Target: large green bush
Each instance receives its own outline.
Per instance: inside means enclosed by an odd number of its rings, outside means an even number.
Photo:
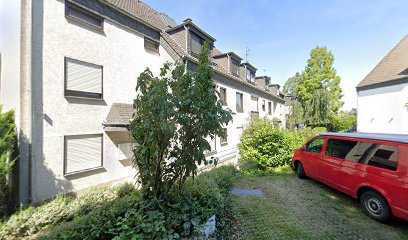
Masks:
[[[241,139],[241,143],[239,146],[241,158],[241,162],[247,165],[256,165],[256,168],[263,170],[269,170],[272,168],[288,165],[290,164],[293,153],[295,149],[300,147],[306,141],[321,132],[326,130],[322,128],[316,129],[308,129],[294,131],[290,131],[278,128],[276,128],[272,122],[260,119],[253,122],[244,132]]]
[[[7,112],[3,113],[1,105],[0,106],[0,219],[7,214],[9,209],[10,193],[9,179],[8,178],[13,168],[14,163],[14,159],[16,152],[16,146],[17,142],[16,137],[16,129],[14,117],[14,112],[12,111]]]
[[[194,178],[189,178],[181,193],[176,191],[172,192],[166,201],[143,200],[140,194],[129,185],[125,185],[116,190],[104,189],[88,193],[76,198],[60,197],[39,207],[32,207],[21,211],[10,218],[0,230],[0,239],[24,239],[36,235],[40,239],[147,239],[188,239],[200,235],[203,225],[209,217],[215,214],[218,219],[228,206],[229,196],[229,189],[232,184],[232,180],[236,173],[235,168],[229,166],[215,169],[201,174]]]
[[[38,207],[29,207],[21,210],[12,215],[0,228],[0,239],[20,239],[30,236],[48,228],[73,219],[77,216],[83,216],[105,204],[121,198],[123,190],[122,191],[122,186],[117,188],[109,189],[104,188],[100,189],[93,189],[77,198],[70,196],[59,196],[55,199]],[[136,190],[126,187],[127,194]]]

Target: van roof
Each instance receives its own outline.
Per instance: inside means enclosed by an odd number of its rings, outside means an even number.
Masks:
[[[320,134],[322,136],[327,136],[346,137],[357,138],[366,139],[370,139],[388,141],[399,142],[404,143],[408,143],[408,135],[400,134],[392,134],[372,133],[362,133],[358,132],[352,133],[338,133],[329,132]]]

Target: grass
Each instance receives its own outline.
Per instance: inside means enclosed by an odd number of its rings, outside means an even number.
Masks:
[[[242,239],[360,239],[408,239],[408,224],[400,221],[393,221],[387,225],[374,221],[363,214],[357,201],[345,195],[312,180],[301,180],[295,177],[291,170],[287,167],[272,171],[270,175],[259,175],[244,173],[235,181],[234,187],[249,189],[261,189],[264,193],[265,197],[244,196],[232,196],[232,207],[240,226]]]

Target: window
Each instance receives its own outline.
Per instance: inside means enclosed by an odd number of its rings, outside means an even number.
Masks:
[[[226,88],[224,88],[220,87],[220,100],[222,104],[222,105],[226,106],[227,104]]]
[[[352,161],[377,167],[395,171],[397,168],[397,148],[390,146],[377,144],[360,141],[343,140],[335,139],[329,139],[328,144],[327,155],[329,156]]]
[[[243,94],[238,92],[236,94],[236,111],[242,113],[243,111]]]
[[[204,39],[201,38],[201,37],[194,33],[190,32],[190,50],[193,55],[197,55],[198,56],[200,54],[202,47],[204,43]]]
[[[254,111],[258,112],[259,111],[258,106],[258,97],[254,96],[251,96],[251,100],[253,101],[254,109],[253,107]]]
[[[231,74],[233,74],[235,76],[239,77],[239,72],[240,66],[239,68],[240,62],[232,58],[231,59]]]
[[[323,142],[324,144],[323,138],[317,138],[311,141],[311,142],[307,144],[306,150],[307,152],[316,153],[320,153],[323,147]]]
[[[376,167],[390,170],[395,171],[397,170],[398,162],[398,151],[396,147],[386,145],[376,144],[370,144],[370,145],[362,155],[359,161],[359,163],[365,164]]]
[[[268,114],[271,115],[272,113],[272,103],[270,102],[268,102]]]
[[[104,20],[103,18],[76,5],[70,2],[66,1],[65,2],[65,15],[68,19],[84,24],[89,27],[93,28],[97,30],[103,30],[103,26]]]
[[[80,172],[98,169],[103,166],[102,162],[103,156],[103,134],[95,134],[91,135],[86,135],[64,136],[64,175],[68,175],[73,174]]]
[[[347,159],[352,160],[351,156],[357,157],[357,155],[356,151],[352,151],[356,146],[357,145],[357,141],[342,140],[336,139],[329,139],[328,142],[328,146],[326,155],[337,158],[342,159]],[[358,156],[359,157],[361,157],[361,155]]]
[[[255,82],[255,73],[252,71],[248,69],[246,69],[246,77],[247,81],[254,82]]]
[[[79,97],[101,99],[103,98],[103,68],[102,66],[68,58],[65,58],[65,96],[70,97]]]
[[[159,42],[153,40],[146,37],[144,37],[144,47],[147,51],[157,53],[159,53],[159,44],[160,46]]]
[[[273,102],[273,112],[275,115],[277,107],[277,102]]]
[[[262,111],[265,111],[265,106],[266,108],[265,104],[266,104],[265,100],[263,100],[262,105]]]
[[[223,128],[223,131],[220,137],[220,144],[223,146],[228,144],[228,136],[227,129],[225,128]]]

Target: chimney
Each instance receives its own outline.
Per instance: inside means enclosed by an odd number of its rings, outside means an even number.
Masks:
[[[269,89],[270,93],[271,92],[275,95],[279,96],[280,92],[280,85],[278,84],[271,84],[266,87]]]
[[[267,90],[268,90],[268,86],[270,82],[270,77],[266,76],[259,76],[255,78],[255,85],[260,88]]]

